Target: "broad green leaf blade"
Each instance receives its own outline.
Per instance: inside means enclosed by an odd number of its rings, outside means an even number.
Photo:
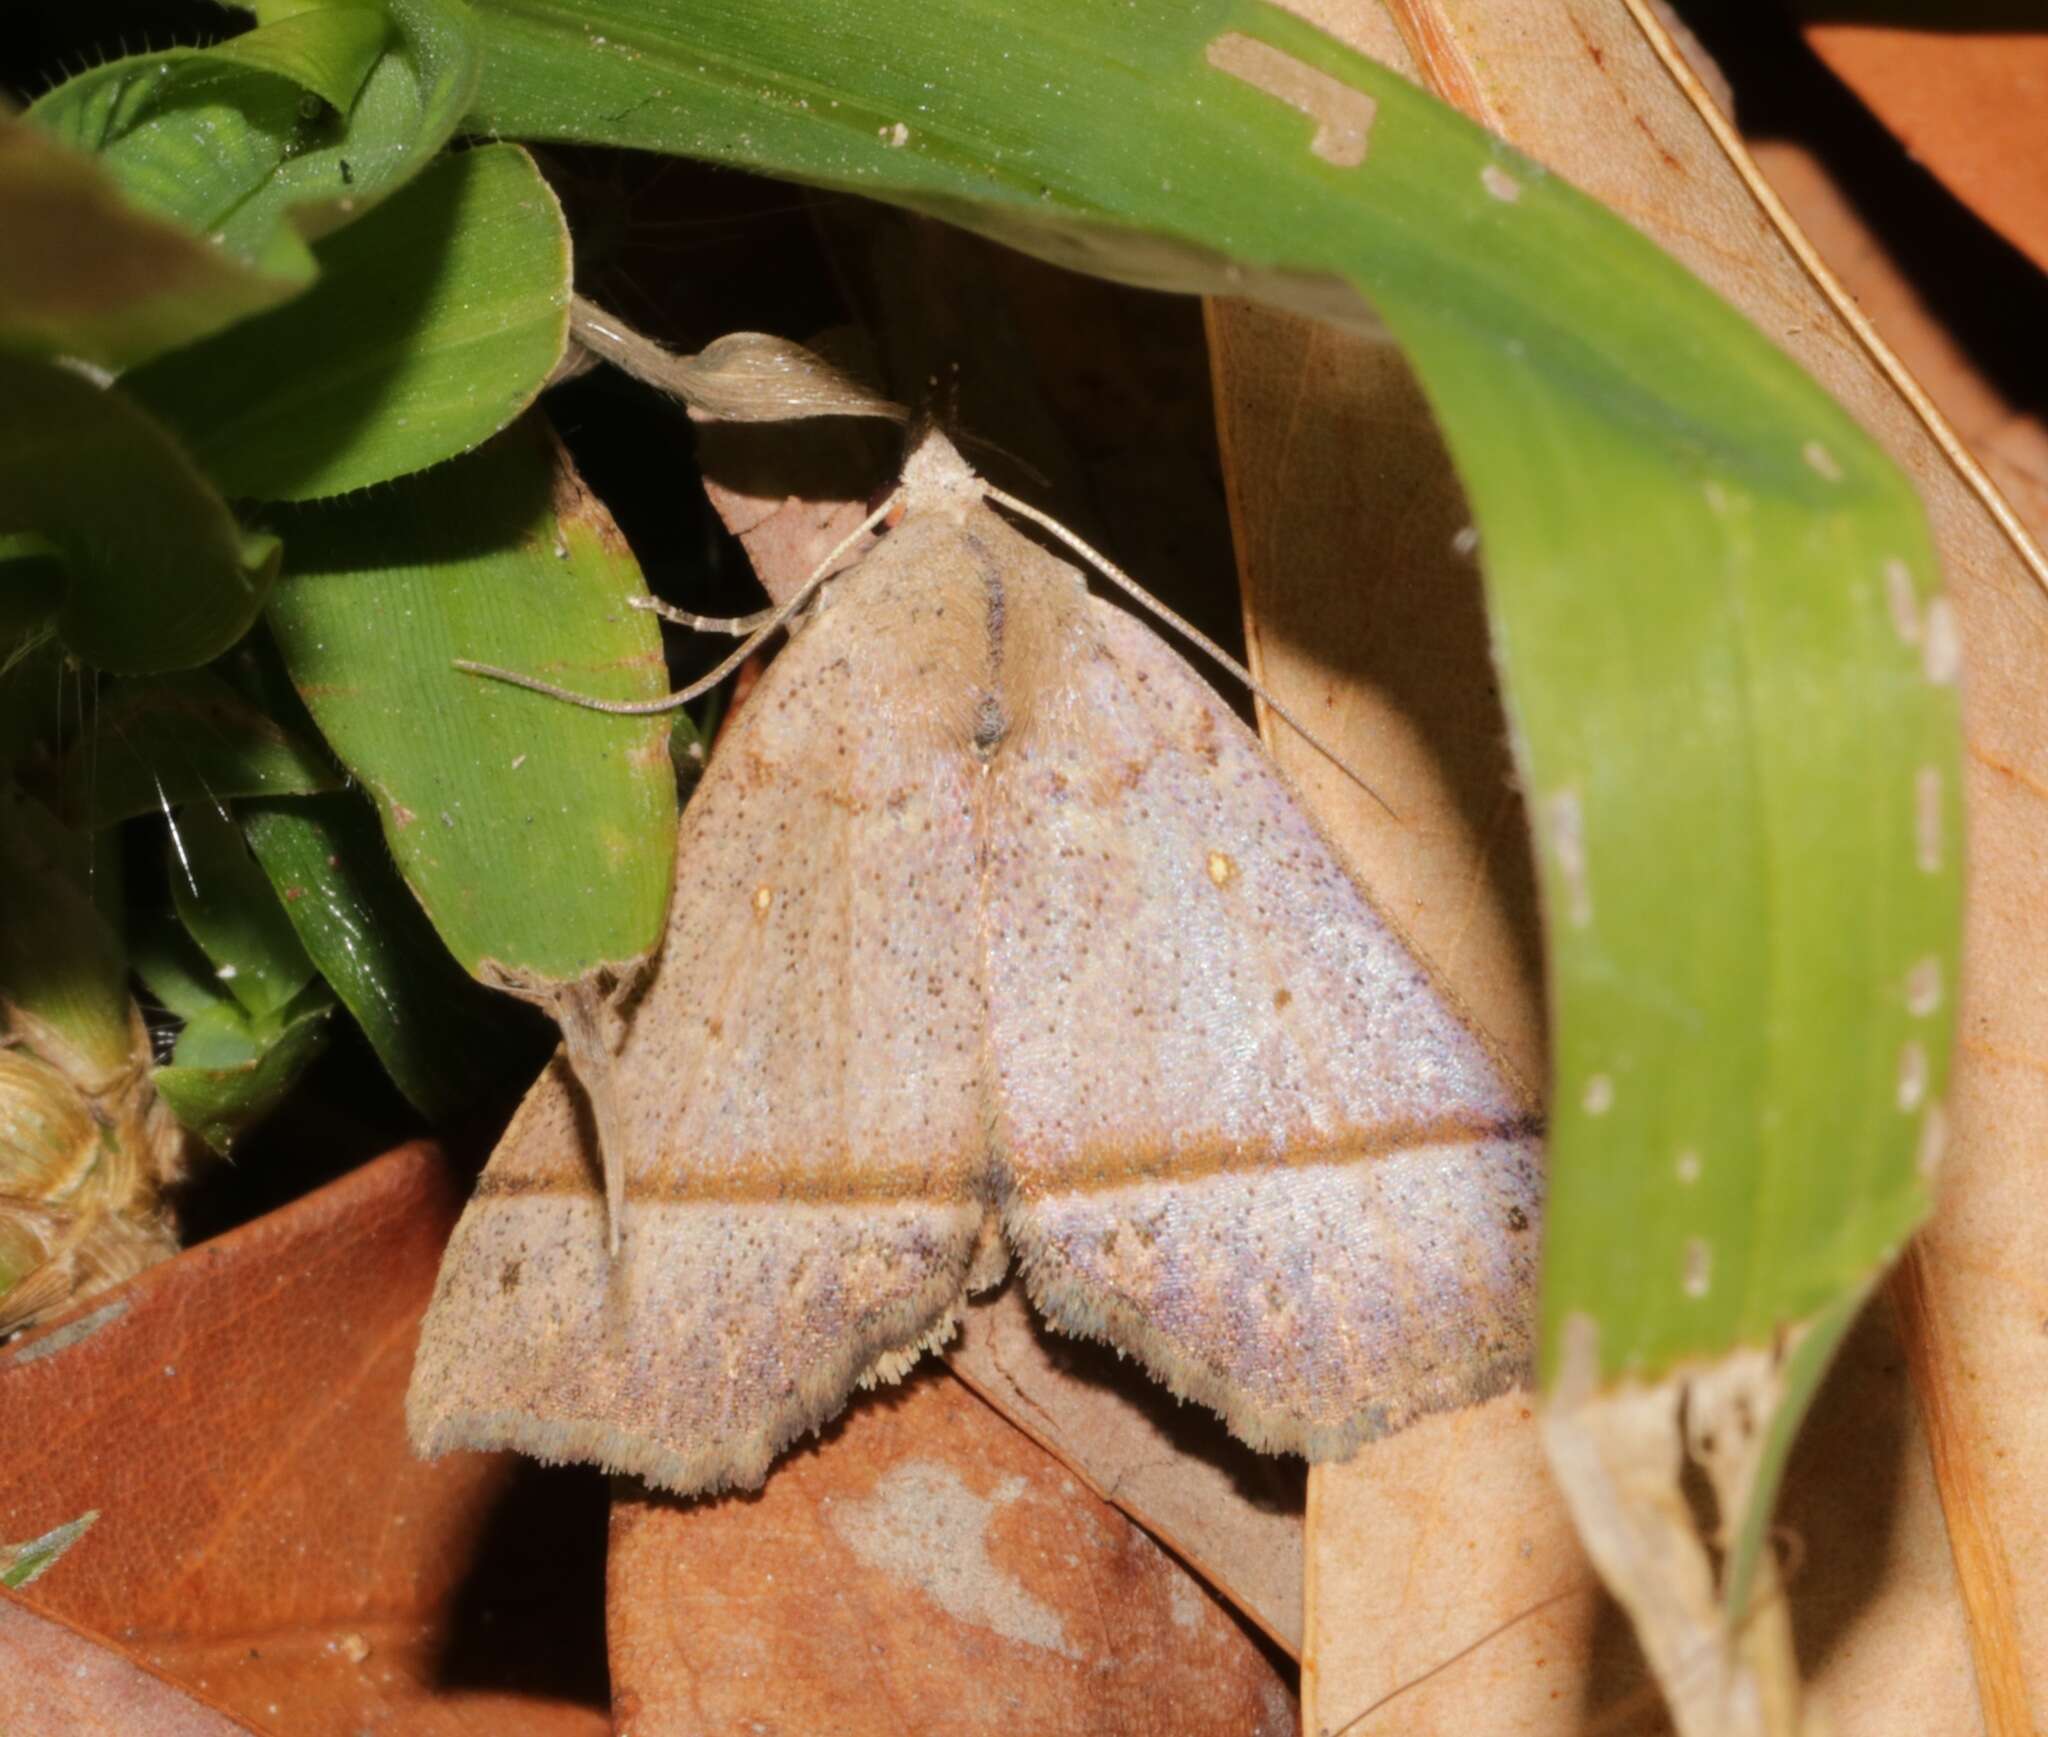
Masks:
[[[1048,256],[1138,282],[1248,294],[1364,328],[1377,318],[1408,353],[1435,408],[1473,505],[1518,763],[1537,831],[1550,960],[1555,1068],[1543,1331],[1546,1382],[1555,1381],[1569,1324],[1597,1379],[1654,1378],[1834,1313],[1863,1289],[1929,1205],[1925,1156],[1938,1149],[1958,934],[1956,650],[1923,518],[1907,484],[1831,400],[1754,330],[1626,225],[1400,80],[1285,13],[1244,0],[1099,6],[1079,0],[992,0],[935,8],[905,0],[788,0],[717,10],[666,0],[481,0],[488,45],[478,123],[492,130],[695,153],[919,206]],[[1768,1478],[1752,1486],[1751,1522],[1771,1499]]]
[[[0,231],[9,241],[0,251],[0,347],[47,355],[67,355],[112,368],[123,367],[281,301],[302,286],[299,277],[267,274],[231,257],[193,230],[133,206],[98,163],[24,122],[0,115]]]
[[[97,156],[135,204],[183,224],[231,257],[270,276],[304,284],[313,272],[305,242],[353,220],[419,172],[450,137],[478,73],[474,21],[459,0],[366,0],[302,9],[210,49],[172,49],[109,62],[60,85],[30,107],[28,118],[55,136]]]
[[[260,1021],[278,1014],[315,980],[315,970],[266,875],[250,855],[238,826],[224,808],[202,803],[189,806],[171,819],[167,844],[173,900],[182,924],[211,962],[216,979],[251,1021]]]
[[[413,1104],[430,1117],[445,1118],[469,1105],[494,1083],[530,1076],[548,1054],[554,1035],[539,1017],[479,987],[454,961],[397,873],[370,806],[354,795],[337,795],[316,800],[250,804],[241,809],[246,836],[309,955],[361,1026],[395,1083]]]
[[[67,748],[58,772],[62,811],[76,824],[97,829],[134,816],[235,797],[303,794],[336,788],[340,776],[316,743],[304,740],[255,707],[209,670],[155,677],[120,679],[104,687],[81,735]]]
[[[324,985],[315,985],[301,1000],[279,1015],[255,1020],[228,1002],[195,1016],[180,1035],[171,1063],[153,1070],[152,1083],[181,1123],[223,1156],[230,1153],[237,1138],[276,1108],[327,1041],[332,1004]]]
[[[567,338],[570,265],[569,238],[553,195],[523,150],[500,144],[446,158],[368,217],[327,238],[317,250],[321,280],[300,299],[126,376],[123,388],[174,428],[224,492],[234,496],[302,500],[351,491],[433,465],[477,446],[532,404],[561,355]]]
[[[653,617],[625,605],[645,584],[604,509],[584,492],[542,419],[533,414],[475,455],[356,499],[296,510],[284,519],[293,565],[273,597],[268,619],[291,676],[329,742],[375,800],[393,858],[451,952],[467,971],[493,981],[563,983],[644,957],[656,944],[669,890],[676,805],[663,719],[609,717],[455,670],[457,657],[529,671],[607,699],[645,699],[663,692],[665,669]]]
[[[310,7],[199,51],[197,57],[221,67],[234,66],[277,76],[304,90],[338,114],[347,115],[391,36],[390,21],[378,5],[345,0],[342,4]]]
[[[162,427],[122,396],[51,364],[0,354],[0,400],[9,412],[0,422],[0,533],[37,533],[62,554],[69,572],[69,591],[56,619],[61,638],[80,659],[104,669],[135,674],[189,668],[223,653],[255,620],[276,569],[276,538],[245,533],[221,499]]]

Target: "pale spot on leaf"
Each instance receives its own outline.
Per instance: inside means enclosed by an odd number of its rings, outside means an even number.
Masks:
[[[1704,1238],[1691,1238],[1686,1243],[1683,1255],[1682,1287],[1687,1296],[1696,1299],[1704,1298],[1708,1294],[1711,1284],[1711,1247]]]
[[[1375,99],[1336,78],[1262,42],[1233,31],[1215,39],[1207,46],[1207,63],[1306,114],[1318,124],[1309,149],[1318,157],[1338,167],[1356,167],[1366,159],[1369,136],[1378,108]]]
[[[1506,203],[1518,202],[1522,191],[1520,182],[1498,164],[1490,163],[1483,168],[1480,178],[1487,192],[1496,199]]]
[[[1923,1179],[1931,1182],[1939,1170],[1947,1145],[1947,1127],[1944,1107],[1939,1101],[1928,1104],[1922,1123],[1916,1156],[1916,1168]]]
[[[1914,789],[1916,863],[1921,872],[1929,874],[1940,873],[1944,861],[1943,837],[1944,825],[1943,781],[1939,768],[1923,767],[1916,773]]]
[[[1900,1111],[1910,1112],[1919,1108],[1925,1099],[1929,1076],[1929,1065],[1926,1047],[1915,1038],[1902,1045],[1898,1060],[1897,1101]]]
[[[1678,1154],[1674,1166],[1675,1175],[1681,1184],[1690,1185],[1698,1181],[1702,1172],[1702,1162],[1698,1152],[1687,1150]]]
[[[1066,1636],[1060,1617],[989,1556],[988,1529],[998,1510],[1020,1498],[1025,1488],[1022,1478],[1009,1478],[986,1497],[976,1495],[949,1465],[913,1460],[891,1467],[866,1498],[837,1505],[828,1518],[833,1529],[865,1564],[924,1594],[954,1620],[1073,1659],[1081,1656]]]
[[[1942,1000],[1942,983],[1940,961],[1935,956],[1928,956],[1917,963],[1908,974],[1905,987],[1907,1011],[1916,1017],[1925,1017],[1936,1011]]]
[[[1827,481],[1836,482],[1842,480],[1844,473],[1839,461],[1828,448],[1816,440],[1810,440],[1802,447],[1802,457],[1811,469]]]
[[[1567,788],[1552,795],[1545,804],[1549,825],[1551,851],[1564,884],[1567,917],[1574,927],[1587,927],[1593,918],[1580,798],[1575,788]]]
[[[1918,591],[1910,569],[1904,561],[1896,558],[1885,562],[1884,577],[1887,602],[1895,631],[1902,643],[1909,645],[1918,643],[1921,633]]]
[[[1191,1577],[1184,1573],[1174,1573],[1167,1582],[1169,1618],[1175,1627],[1184,1631],[1193,1631],[1201,1625],[1207,1607],[1200,1591]]]
[[[1957,678],[1961,660],[1960,645],[1952,606],[1945,597],[1937,596],[1929,601],[1925,614],[1925,627],[1922,650],[1924,672],[1930,682],[1940,685],[1952,684]]]
[[[1613,1106],[1615,1094],[1612,1078],[1604,1073],[1594,1075],[1586,1082],[1583,1098],[1583,1104],[1587,1115],[1598,1116],[1606,1114]]]

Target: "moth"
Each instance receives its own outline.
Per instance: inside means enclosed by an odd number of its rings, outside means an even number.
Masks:
[[[759,1485],[779,1451],[838,1412],[858,1385],[894,1379],[949,1336],[969,1295],[998,1283],[1011,1265],[1053,1329],[1108,1341],[1257,1447],[1324,1457],[1516,1383],[1528,1367],[1540,1193],[1539,1131],[1513,1081],[1454,1014],[1230,708],[1147,625],[1090,592],[1081,572],[1011,526],[945,436],[929,432],[906,460],[894,530],[823,589],[722,739],[683,817],[667,939],[613,1065],[618,1211],[609,1212],[589,1106],[560,1056],[518,1109],[447,1249],[407,1399],[419,1451],[512,1447],[551,1461],[588,1460],[682,1494]]]

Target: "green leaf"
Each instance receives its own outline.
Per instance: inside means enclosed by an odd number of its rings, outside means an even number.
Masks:
[[[217,980],[251,1021],[276,1015],[314,980],[315,970],[268,879],[250,855],[239,828],[224,808],[194,803],[170,820],[168,847],[173,898],[181,922],[211,962]]]
[[[1925,522],[1908,484],[1830,398],[1749,325],[1628,226],[1398,78],[1286,13],[1246,0],[989,0],[934,8],[917,0],[780,0],[726,9],[659,0],[480,0],[488,47],[476,124],[490,131],[686,152],[905,202],[1055,259],[1139,283],[1246,294],[1397,340],[1439,415],[1479,529],[1509,721],[1534,823],[1547,927],[1554,1069],[1543,1315],[1545,1382],[1556,1380],[1568,1334],[1596,1381],[1654,1378],[1809,1322],[1820,1340],[1926,1211],[1950,1046],[1960,887],[1954,646]],[[1751,1486],[1751,1523],[1772,1498],[1768,1475]]]
[[[235,797],[300,794],[336,788],[339,774],[317,744],[298,738],[208,670],[120,680],[104,687],[81,735],[68,747],[59,768],[60,807],[75,823],[96,829],[133,816]]]
[[[69,570],[69,589],[56,621],[62,639],[81,660],[115,672],[142,673],[193,667],[225,651],[255,620],[276,569],[276,538],[244,533],[225,504],[159,424],[120,395],[47,363],[0,354],[0,400],[9,412],[0,422],[0,533],[36,533],[57,549]]]
[[[361,1026],[396,1084],[413,1104],[430,1117],[446,1119],[505,1078],[533,1072],[545,1058],[553,1039],[544,1023],[504,998],[484,991],[453,961],[394,867],[372,810],[356,796],[337,795],[317,800],[255,804],[242,809],[245,833],[308,954]]]
[[[441,462],[482,443],[532,403],[562,355],[567,336],[570,265],[569,237],[552,193],[521,149],[499,144],[445,159],[369,217],[328,238],[318,249],[321,280],[301,299],[130,374],[123,387],[175,429],[222,489],[230,495],[299,501],[354,490]]]
[[[641,958],[656,945],[669,891],[675,808],[665,720],[606,716],[455,670],[457,657],[532,671],[608,699],[649,699],[665,688],[665,669],[653,619],[624,600],[645,590],[637,565],[601,506],[584,492],[543,421],[535,414],[473,456],[360,498],[294,511],[285,519],[293,562],[270,607],[271,629],[293,679],[329,743],[375,800],[394,861],[463,969],[489,979],[563,983]]]
[[[266,273],[230,256],[191,229],[133,206],[99,163],[24,122],[0,115],[0,231],[9,242],[0,252],[0,347],[48,355],[69,355],[111,368],[121,368],[180,343],[190,341],[296,293],[303,277]]]
[[[166,911],[156,916],[139,918],[130,939],[130,959],[135,972],[153,997],[166,1009],[188,1023],[220,1006],[236,1006],[217,976],[212,962],[173,913]]]
[[[222,1002],[194,1017],[181,1032],[171,1063],[153,1070],[152,1083],[181,1123],[223,1156],[230,1152],[236,1139],[276,1108],[327,1041],[332,1000],[324,984],[315,984],[291,1007],[269,1016],[254,1019],[232,1003]]]
[[[64,1523],[29,1541],[14,1545],[0,1544],[0,1586],[11,1590],[26,1587],[55,1565],[84,1535],[99,1518],[99,1510],[90,1510],[70,1521]]]
[[[179,223],[247,267],[302,286],[314,272],[305,242],[353,220],[419,172],[450,137],[477,78],[475,23],[459,0],[368,0],[301,9],[211,48],[166,50],[112,61],[65,82],[30,106],[28,118],[58,138],[97,155],[135,205]]]
[[[135,1027],[123,945],[95,903],[91,881],[93,866],[86,840],[64,828],[47,809],[0,778],[0,1029],[64,1070],[76,1083],[93,1090],[118,1080],[134,1062]]]
[[[65,592],[65,566],[43,539],[0,534],[0,766],[12,766],[44,750],[55,750],[66,722],[61,698],[69,685],[76,685],[76,671],[67,671],[54,623]]]

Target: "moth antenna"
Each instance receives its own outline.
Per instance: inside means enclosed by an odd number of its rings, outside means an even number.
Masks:
[[[962,429],[952,437],[963,452],[969,450],[998,457],[1018,468],[1033,481],[1044,487],[1051,488],[1051,479],[1037,466],[1020,454],[991,439],[969,433]]]
[[[743,637],[757,631],[771,619],[775,612],[773,606],[740,617],[720,618],[692,614],[653,596],[627,598],[628,605],[654,614],[662,621],[694,630]]]
[[[984,481],[985,496],[1041,527],[1208,655],[1265,704],[1300,737],[1350,779],[1399,824],[1402,817],[1354,766],[1293,715],[1248,669],[1211,638],[1150,593],[1147,589],[1050,515]]]
[[[899,507],[906,494],[899,486],[828,554],[793,596],[768,614],[765,622],[711,672],[681,690],[647,701],[610,701],[512,670],[464,659],[452,660],[455,668],[597,711],[622,716],[647,716],[675,710],[719,685],[797,612],[830,575],[839,561],[858,541]]]

